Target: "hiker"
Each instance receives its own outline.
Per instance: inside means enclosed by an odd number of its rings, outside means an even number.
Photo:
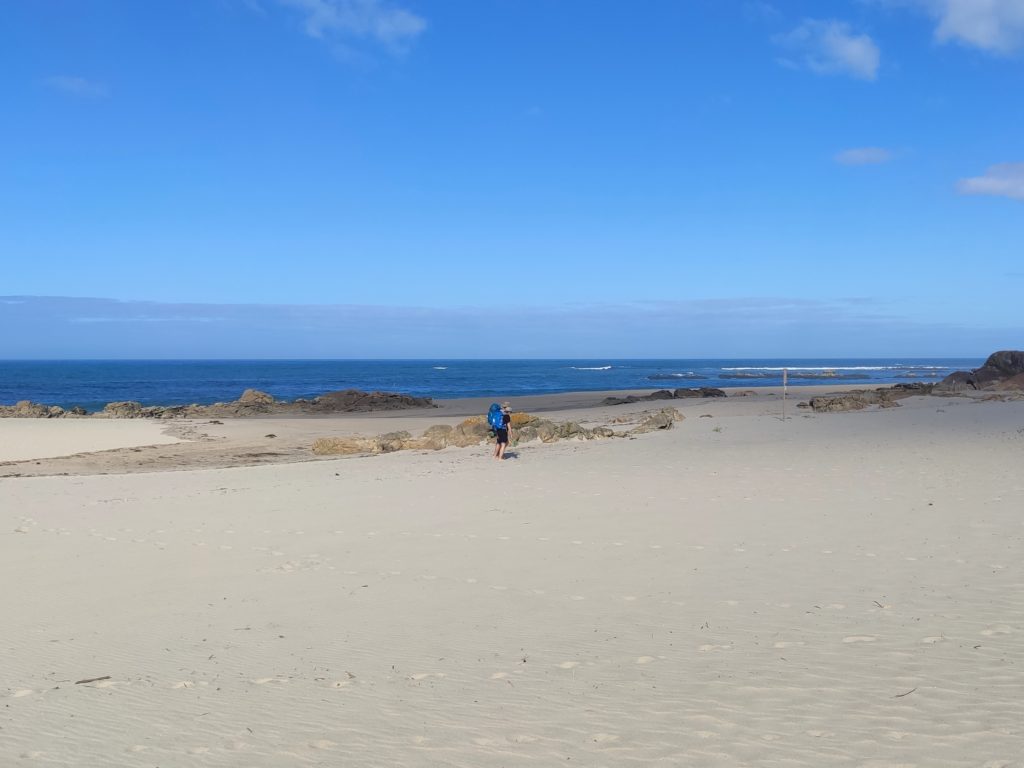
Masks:
[[[496,440],[494,455],[495,460],[504,460],[505,451],[510,440],[511,424],[510,404],[506,402],[500,405],[496,403],[491,405],[488,415],[488,422],[495,434]]]

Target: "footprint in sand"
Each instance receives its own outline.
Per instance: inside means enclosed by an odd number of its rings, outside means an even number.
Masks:
[[[1002,635],[1006,635],[1013,634],[1014,630],[1010,627],[1005,625],[996,625],[981,631],[981,634],[988,637]]]
[[[192,681],[180,681],[172,684],[171,687],[173,689],[185,689],[194,687],[195,683]]]
[[[944,636],[930,636],[922,639],[920,643],[927,644],[933,644],[938,643],[944,641]]]
[[[579,666],[579,662],[575,661],[566,661],[559,664],[558,667],[562,669],[572,669]]]
[[[251,680],[252,683],[259,685],[263,685],[269,683],[273,683],[284,684],[288,683],[288,679],[284,678],[274,677],[266,677]]]
[[[624,596],[622,599],[625,601],[635,601],[637,598],[634,596]]]
[[[587,599],[583,596],[579,595],[571,595],[570,594],[569,599],[575,601],[581,601]]]
[[[698,650],[702,652],[707,652],[719,650],[732,650],[732,645],[726,645],[706,644],[698,647]]]
[[[20,689],[11,694],[11,697],[15,698],[19,698],[31,695],[35,692],[31,689]]]
[[[803,646],[805,643],[801,641],[780,641],[773,644],[773,647],[777,649],[782,649],[797,646]]]
[[[650,663],[654,661],[654,657],[648,656],[641,656],[636,659],[636,663],[641,665]]]
[[[309,746],[314,749],[325,750],[332,749],[337,746],[337,743],[326,739],[316,740],[317,741],[310,742]]]
[[[496,672],[490,676],[490,679],[495,680],[504,679],[509,677],[509,674],[504,672]]]
[[[419,681],[431,677],[442,678],[446,677],[444,673],[418,673],[416,674],[410,675],[410,679],[415,681]]]
[[[620,740],[620,736],[612,734],[603,733],[599,733],[592,736],[592,740],[597,743],[605,743],[614,742]]]
[[[843,639],[843,643],[849,644],[856,643],[871,643],[876,641],[878,637],[863,635],[847,636]]]

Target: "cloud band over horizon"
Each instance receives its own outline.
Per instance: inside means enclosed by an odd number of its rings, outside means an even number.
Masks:
[[[329,359],[447,358],[675,358],[977,356],[1021,341],[1024,329],[995,329],[913,320],[869,298],[844,298],[825,301],[779,297],[579,304],[556,307],[520,307],[498,314],[491,308],[449,308],[337,305],[182,304],[88,298],[0,296],[0,326],[23,329],[0,340],[0,359],[164,358]],[[557,328],[557,347],[551,339]]]

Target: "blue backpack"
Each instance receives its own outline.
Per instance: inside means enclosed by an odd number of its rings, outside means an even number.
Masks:
[[[498,403],[492,403],[488,411],[487,420],[490,427],[496,430],[504,428],[503,419],[503,414],[501,407]]]

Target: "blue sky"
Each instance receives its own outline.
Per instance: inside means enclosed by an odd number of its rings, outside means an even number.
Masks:
[[[0,143],[0,357],[184,356],[329,357],[505,356],[984,355],[996,348],[1024,347],[1024,322],[1019,309],[1024,267],[1024,0],[865,0],[745,2],[741,0],[179,0],[145,2],[13,0],[0,7],[0,75],[5,101]]]

